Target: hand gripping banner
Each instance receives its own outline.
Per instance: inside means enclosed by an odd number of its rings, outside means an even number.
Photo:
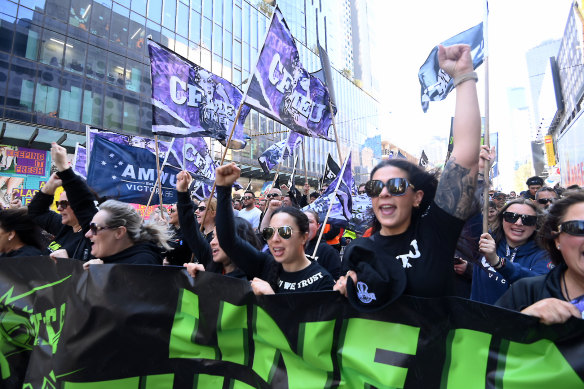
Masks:
[[[338,292],[297,293],[255,297],[246,281],[205,272],[192,279],[181,266],[93,265],[84,271],[80,261],[64,259],[55,264],[49,257],[0,258],[0,385],[3,389],[22,388],[53,388],[76,389],[101,388],[131,389],[152,388],[454,388],[580,388],[584,386],[584,321],[573,318],[564,325],[544,326],[535,318],[495,307],[458,298],[431,299],[402,296],[383,311],[367,314],[356,312]]]

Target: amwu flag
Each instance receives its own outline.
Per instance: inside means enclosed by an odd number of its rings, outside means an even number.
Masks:
[[[328,129],[332,122],[328,90],[321,80],[309,74],[300,62],[299,53],[294,40],[280,10],[276,7],[257,65],[249,85],[245,102],[252,107],[263,114],[283,124],[290,129],[304,135],[331,140],[328,136]]]
[[[239,89],[224,79],[197,65],[192,63],[154,42],[148,42],[151,65],[152,91],[152,133],[177,137],[198,136],[210,136],[225,143],[228,138],[243,96]],[[243,106],[229,147],[236,149],[241,149],[245,147],[246,141],[243,132],[243,126],[250,107]]]
[[[157,176],[156,157],[149,150],[111,142],[97,135],[94,141],[90,157],[90,163],[86,182],[101,196],[110,198],[129,203],[142,204],[147,204],[152,191],[159,192],[156,183]],[[165,165],[161,179],[163,203],[167,204],[176,203],[176,176],[181,169]],[[154,195],[151,204],[158,204],[159,196]]]
[[[290,131],[289,136],[286,138],[274,144],[264,151],[258,159],[258,161],[265,174],[268,174],[272,168],[282,161],[291,156],[293,157],[298,146],[303,140],[304,136],[294,131]]]
[[[352,205],[351,184],[353,181],[353,177],[351,169],[351,154],[348,155],[342,170],[342,175],[338,174],[334,180],[330,184],[325,192],[318,198],[314,202],[303,208],[303,211],[310,210],[317,212],[321,221],[324,221],[330,204],[332,203],[332,207],[328,219],[328,223],[339,226],[346,226],[352,217]],[[338,184],[338,189],[335,197],[334,193]],[[339,185],[338,180],[342,180]]]
[[[174,138],[171,142],[163,141],[159,141],[159,154],[161,161],[164,161],[167,154],[166,164],[181,170],[187,170],[194,179],[191,193],[201,199],[209,196],[215,179],[215,163],[207,147],[205,140],[199,137],[190,137],[188,138]],[[156,148],[154,139],[132,135],[125,135],[93,128],[88,126],[87,131],[87,143],[90,155],[96,137],[101,137],[114,143],[141,148],[148,150],[154,155]],[[82,173],[81,166],[85,157],[85,150],[79,148],[76,158],[76,162],[75,167],[76,171]]]
[[[438,54],[438,45],[431,52],[425,62],[421,67],[418,75],[421,86],[421,102],[423,111],[426,112],[429,106],[429,101],[439,101],[445,99],[448,94],[453,88],[453,82],[450,76],[439,67]],[[473,59],[473,68],[476,68],[482,64],[484,57],[483,22],[441,43],[444,46],[449,46],[457,44],[467,44],[471,46],[471,55]]]

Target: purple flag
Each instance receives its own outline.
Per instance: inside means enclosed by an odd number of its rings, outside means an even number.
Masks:
[[[239,89],[226,80],[197,65],[192,63],[154,42],[148,42],[151,65],[152,93],[152,133],[180,137],[196,137],[209,136],[219,140],[224,144],[228,138],[242,99],[242,94]],[[249,112],[249,107],[243,106],[229,147],[235,149],[241,149],[245,147],[246,141],[243,131],[243,127],[246,117]]]
[[[333,203],[327,222],[342,227],[346,226],[352,218],[352,212],[353,204],[351,192],[351,184],[353,177],[351,167],[351,154],[349,154],[344,166],[341,170],[343,174],[337,176],[330,184],[324,193],[312,203],[302,209],[303,211],[310,210],[317,212],[321,221],[324,222],[328,208],[331,202]],[[334,191],[340,178],[341,180],[335,197]]]
[[[329,91],[322,81],[315,77],[310,75],[300,62],[298,49],[280,10],[276,7],[265,42],[248,88],[245,103],[265,115],[281,123],[292,130],[308,136],[331,140],[328,136],[328,129],[332,122]]]
[[[264,173],[268,174],[272,168],[280,162],[291,156],[293,157],[296,149],[303,140],[304,136],[292,130],[287,138],[274,144],[264,151],[258,159],[258,161],[264,172]]]

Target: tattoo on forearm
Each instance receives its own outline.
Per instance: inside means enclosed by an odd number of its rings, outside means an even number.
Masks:
[[[466,220],[471,216],[474,208],[472,206],[474,193],[476,185],[476,176],[470,174],[471,170],[463,167],[456,163],[454,158],[447,162],[439,182],[435,198],[435,203],[446,212],[460,219]]]

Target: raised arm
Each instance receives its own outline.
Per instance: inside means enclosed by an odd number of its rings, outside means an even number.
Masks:
[[[268,259],[269,255],[258,250],[249,243],[238,236],[235,231],[234,218],[231,202],[231,197],[232,185],[240,175],[240,169],[233,163],[216,168],[217,209],[216,218],[216,227],[217,237],[220,246],[230,259],[235,263],[237,267],[244,271],[249,278],[260,277]]]
[[[454,78],[456,87],[456,103],[453,127],[453,150],[450,158],[445,167],[440,180],[435,198],[436,204],[447,213],[464,220],[471,216],[473,198],[476,185],[480,140],[481,121],[475,79],[469,76],[473,71],[470,45],[455,45],[448,47],[440,46],[438,56],[441,68]]]
[[[198,223],[194,214],[194,204],[189,196],[188,188],[192,178],[188,172],[182,171],[177,176],[177,210],[179,219],[179,223],[185,241],[190,249],[195,255],[198,261],[206,267],[212,262],[212,251],[209,244],[200,230],[200,226]]]
[[[91,221],[98,210],[94,202],[95,198],[89,187],[83,178],[73,172],[67,161],[66,149],[53,142],[51,149],[51,155],[54,163],[58,170],[57,174],[62,181],[64,190],[67,194],[68,200],[78,221],[84,232],[87,232]]]
[[[40,227],[51,234],[56,235],[63,228],[61,215],[50,210],[49,208],[54,200],[54,194],[57,188],[62,185],[62,182],[55,172],[53,173],[40,191],[37,192],[31,201],[28,206],[28,214]]]

